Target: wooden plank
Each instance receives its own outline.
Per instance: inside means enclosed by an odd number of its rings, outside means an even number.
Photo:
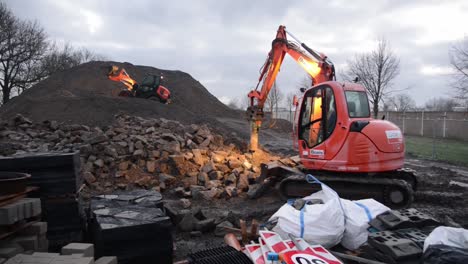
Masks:
[[[34,221],[26,222],[22,222],[14,224],[10,226],[9,227],[10,230],[8,231],[4,231],[1,233],[0,234],[0,240],[2,240],[16,233],[37,222],[39,222],[39,220],[32,220]]]
[[[29,193],[33,191],[36,191],[40,188],[36,187],[27,187],[25,191],[23,192],[7,195],[0,196],[0,207],[3,206],[14,203],[15,202],[21,199],[26,197],[27,193]]]

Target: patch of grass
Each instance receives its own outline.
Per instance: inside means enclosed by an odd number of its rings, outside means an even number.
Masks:
[[[468,142],[448,139],[434,139],[426,137],[406,136],[405,135],[406,151],[407,154],[422,158],[428,159],[432,159],[449,162],[450,163],[463,165],[468,166]]]

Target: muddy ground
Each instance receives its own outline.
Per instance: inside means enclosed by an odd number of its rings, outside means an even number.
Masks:
[[[443,223],[450,221],[460,224],[463,228],[468,228],[468,212],[467,208],[468,200],[468,167],[455,166],[441,162],[422,160],[412,157],[408,157],[404,166],[413,169],[417,172],[418,187],[412,207],[435,217]],[[202,208],[207,214],[230,219],[245,219],[249,221],[254,218],[264,223],[284,202],[275,190],[271,190],[267,195],[255,200],[250,200],[244,197],[227,200],[218,200],[214,202],[198,203],[194,200],[192,206]],[[188,233],[180,233],[176,234],[175,253],[175,260],[185,259],[188,253],[212,247],[223,245],[223,238],[215,236],[213,232],[204,234],[200,237],[193,237]],[[269,150],[287,155],[294,155],[290,133],[276,129],[265,129],[261,132],[260,139],[261,143]],[[243,131],[245,131],[247,124],[239,120],[223,118],[218,120],[227,124],[237,133],[244,137]]]

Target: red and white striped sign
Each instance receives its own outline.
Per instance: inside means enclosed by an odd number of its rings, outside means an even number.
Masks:
[[[311,245],[308,243],[302,238],[296,238],[296,242],[303,251],[301,252],[307,252],[312,254],[312,255],[320,257],[322,259],[328,261],[325,263],[334,264],[344,264],[321,245]]]
[[[286,243],[291,250],[295,250],[297,249],[293,241],[291,240],[285,240],[284,242]]]
[[[261,246],[258,244],[251,244],[245,246],[247,253],[248,251],[249,256],[254,263],[257,264],[265,264],[265,262],[264,258],[262,254]]]
[[[272,252],[279,253],[290,249],[288,245],[283,241],[280,235],[274,232],[270,231],[265,231],[261,230],[263,231],[259,231],[261,237],[265,242],[268,247]]]
[[[262,238],[259,238],[259,240],[261,248],[262,254],[264,258],[266,264],[268,261],[268,253],[271,252],[267,246],[265,242]]]
[[[344,264],[326,249],[323,246],[319,245],[313,245],[315,246],[311,246],[311,247],[314,252],[315,253],[323,258],[324,258],[331,264]]]

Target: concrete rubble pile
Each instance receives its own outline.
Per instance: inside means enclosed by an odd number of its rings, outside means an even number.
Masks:
[[[156,119],[144,119],[140,117],[124,115],[116,115],[114,124],[103,128],[72,124],[63,124],[52,121],[45,121],[41,123],[34,123],[20,114],[10,120],[0,122],[0,155],[8,156],[34,152],[69,152],[80,151],[82,174],[86,185],[81,194],[85,196],[102,193],[109,193],[117,189],[145,188],[163,192],[168,189],[182,198],[206,199],[235,197],[246,193],[260,173],[260,163],[280,159],[267,153],[260,158],[255,158],[249,153],[244,153],[235,145],[225,143],[226,138],[213,132],[207,125],[184,125],[177,121],[173,121],[162,118]]]

